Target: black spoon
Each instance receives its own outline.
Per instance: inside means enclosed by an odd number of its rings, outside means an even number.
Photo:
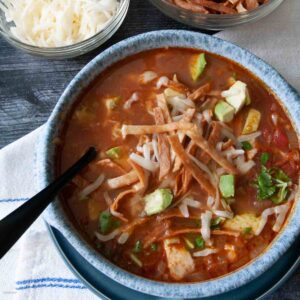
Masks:
[[[44,210],[55,198],[55,197],[64,185],[68,183],[74,176],[96,157],[97,153],[95,148],[91,147],[79,160],[57,179],[47,187],[25,203],[4,218],[0,222],[0,260],[7,252],[23,234]]]

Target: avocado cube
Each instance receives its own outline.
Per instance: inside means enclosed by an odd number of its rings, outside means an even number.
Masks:
[[[219,101],[215,107],[214,113],[218,120],[222,121],[223,122],[231,122],[233,119],[235,111],[235,109],[230,105],[224,101]]]
[[[173,197],[172,193],[170,189],[158,189],[153,192],[153,193],[149,194],[144,197],[145,203],[145,211],[146,215],[150,216],[151,215],[157,214],[163,211],[171,204]]]
[[[220,177],[219,188],[223,197],[226,198],[234,197],[235,193],[235,180],[234,175],[223,175]]]

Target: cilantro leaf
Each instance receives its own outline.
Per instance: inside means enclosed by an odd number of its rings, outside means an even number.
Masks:
[[[263,154],[262,152],[261,159],[260,157],[261,163],[262,165],[266,165],[266,164],[268,161],[270,157],[270,154],[266,152],[264,152]]]
[[[276,191],[276,187],[273,184],[272,177],[269,172],[267,168],[263,166],[260,173],[257,178],[258,192],[258,194],[259,200],[263,200],[268,199],[273,196]]]
[[[255,185],[258,190],[258,199],[261,200],[271,199],[274,204],[279,204],[286,200],[289,192],[288,186],[289,187],[291,183],[291,179],[280,169],[268,169],[263,165],[261,171],[257,178]]]

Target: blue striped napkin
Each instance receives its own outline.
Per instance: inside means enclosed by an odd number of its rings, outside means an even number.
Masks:
[[[88,290],[80,280],[76,278],[66,266],[59,255],[46,230],[44,222],[41,217],[30,227],[26,233],[4,257],[0,262],[0,300],[9,300],[13,299],[20,300],[49,300],[57,298],[66,300],[70,299],[75,300],[99,299]],[[38,137],[42,132],[43,128],[41,127],[12,144],[4,148],[0,152],[0,219],[23,203],[37,192],[34,183],[35,147]]]

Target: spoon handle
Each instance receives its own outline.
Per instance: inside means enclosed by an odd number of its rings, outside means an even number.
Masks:
[[[7,252],[23,234],[28,228],[54,199],[62,187],[66,184],[89,163],[96,157],[97,153],[95,148],[91,147],[80,159],[63,174],[52,183],[40,192],[19,207],[0,221],[0,260]]]

